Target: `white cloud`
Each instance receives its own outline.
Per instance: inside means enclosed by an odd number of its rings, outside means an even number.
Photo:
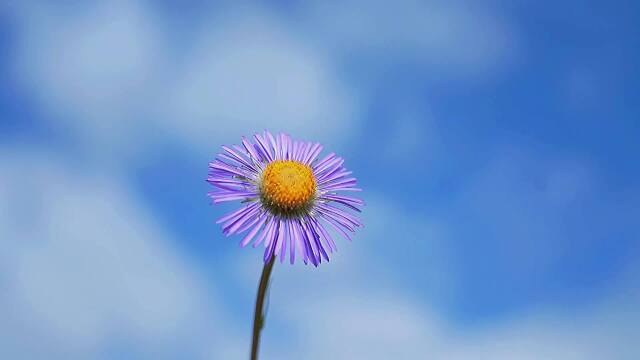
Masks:
[[[249,10],[225,12],[225,16],[216,18],[200,33],[194,50],[170,97],[172,108],[165,120],[174,122],[171,127],[188,133],[188,138],[201,138],[204,143],[223,134],[248,132],[264,128],[285,129],[301,136],[312,136],[322,139],[333,139],[338,142],[351,132],[355,126],[354,109],[355,100],[352,94],[337,77],[330,59],[321,51],[297,36],[293,30],[286,27],[284,21],[264,9],[257,8]],[[185,119],[189,124],[183,126]]]
[[[0,325],[0,353],[2,358],[94,358],[117,346],[132,346],[142,354],[151,350],[165,352],[177,351],[184,347],[196,352],[220,340],[211,324],[221,319],[213,311],[215,304],[206,295],[208,290],[200,280],[197,270],[185,262],[162,229],[133,201],[131,193],[117,181],[99,174],[89,175],[71,171],[67,164],[43,153],[28,154],[23,151],[5,148],[0,163],[0,270],[0,286],[3,290],[0,312],[3,321]]]
[[[284,273],[288,268],[276,273],[262,347],[265,358],[296,359],[302,356],[309,359],[429,359],[444,360],[473,358],[490,360],[527,359],[635,359],[640,353],[630,345],[639,329],[636,308],[640,299],[637,295],[618,297],[633,290],[636,282],[627,283],[615,289],[614,294],[596,306],[579,308],[571,312],[561,308],[538,308],[521,315],[483,325],[461,327],[438,317],[428,304],[413,302],[411,293],[397,287],[383,288],[374,276],[361,276],[355,284],[351,278],[341,283],[330,281],[323,285],[312,279],[297,279],[303,282],[282,284],[293,280]]]
[[[514,359],[548,359],[552,360],[571,359],[636,359],[640,354],[632,345],[634,336],[639,330],[637,308],[640,299],[637,295],[618,297],[631,291],[637,282],[626,283],[614,291],[612,296],[593,307],[578,308],[571,312],[561,308],[539,308],[524,314],[483,326],[461,327],[438,318],[429,306],[409,301],[412,295],[394,287],[381,292],[375,279],[363,277],[360,282],[368,282],[369,288],[364,291],[347,289],[337,292],[312,284],[307,291],[288,292],[288,296],[278,296],[278,301],[271,305],[268,322],[277,322],[276,316],[288,315],[286,325],[267,325],[264,349],[266,358],[296,359],[302,355],[310,359],[424,359],[448,360],[457,359],[509,360]],[[280,336],[272,333],[282,329],[277,326],[283,326],[291,336]]]
[[[230,134],[249,134],[266,128],[289,131],[299,136],[340,143],[356,128],[357,100],[337,75],[330,57],[298,36],[283,21],[266,9],[251,5],[240,10],[226,9],[224,17],[213,13],[206,18],[204,27],[194,25],[194,37],[178,45],[163,28],[162,20],[153,8],[138,2],[111,1],[60,11],[53,7],[30,5],[17,7],[19,45],[14,57],[18,77],[31,93],[44,104],[49,113],[48,118],[59,126],[70,129],[91,154],[108,161],[128,159],[164,138],[191,146],[200,151],[210,152],[213,143],[228,141]]]
[[[165,138],[209,153],[213,143],[227,141],[230,134],[243,134],[266,128],[289,131],[299,136],[339,144],[359,129],[361,97],[339,72],[343,61],[364,56],[370,62],[408,61],[418,63],[449,75],[476,74],[494,70],[506,62],[513,52],[513,29],[493,9],[465,3],[404,1],[393,5],[353,1],[341,6],[339,11],[327,4],[305,5],[300,17],[281,18],[277,12],[254,4],[240,7],[221,5],[188,31],[191,37],[165,31],[166,19],[151,6],[140,1],[113,1],[62,8],[33,3],[11,6],[17,20],[18,45],[13,54],[17,76],[30,93],[44,104],[51,122],[71,131],[72,137],[84,145],[85,153],[108,164],[131,159]]]
[[[15,7],[18,41],[14,57],[17,76],[32,96],[41,102],[48,114],[47,118],[59,127],[71,130],[90,154],[104,155],[110,153],[122,156],[124,151],[143,143],[148,137],[141,137],[141,128],[147,124],[139,120],[153,103],[156,89],[167,84],[161,84],[158,76],[165,68],[166,50],[162,43],[161,33],[151,14],[146,13],[137,2],[111,1],[76,7],[56,7],[35,3],[25,3]]]
[[[296,359],[303,353],[307,359],[411,359],[427,350],[434,353],[442,341],[438,320],[433,317],[425,316],[423,309],[408,302],[403,296],[396,293],[392,295],[372,291],[360,293],[349,292],[319,297],[303,296],[295,298],[286,305],[291,315],[290,325],[297,337],[298,344],[291,344],[287,347],[279,346],[269,346],[268,358]]]
[[[232,13],[202,30],[192,44],[186,44],[184,67],[166,68],[171,51],[156,19],[137,3],[115,2],[62,14],[44,8],[26,9],[21,29],[23,46],[16,60],[24,83],[50,108],[52,119],[59,119],[102,156],[122,157],[162,135],[205,149],[230,132],[244,133],[263,127],[279,127],[321,139],[337,133],[347,136],[355,125],[350,116],[358,106],[335,71],[333,58],[291,31],[276,15],[260,8]],[[232,323],[211,312],[196,272],[175,253],[169,238],[133,199],[127,188],[110,177],[73,173],[65,163],[43,154],[12,154],[0,160],[0,284],[4,292],[0,300],[0,357],[95,358],[122,340],[142,353],[154,346],[158,352],[189,348],[195,356],[233,358],[245,353],[246,338],[239,338]],[[425,279],[419,288],[448,292],[451,280],[446,249],[440,246],[447,233],[440,224],[382,200],[383,195],[369,199],[367,229],[351,244],[343,242],[331,263],[314,271],[300,266],[277,270],[264,351],[284,357],[357,358],[511,359],[516,358],[633,358],[625,339],[637,331],[637,319],[628,315],[637,303],[637,297],[562,316],[544,309],[490,328],[458,329],[435,316],[431,306],[411,301],[415,278]],[[496,67],[511,55],[513,41],[509,27],[488,13],[457,4],[405,2],[391,9],[377,4],[353,2],[341,12],[321,4],[317,14],[306,18],[332,50],[392,58],[401,55],[445,71],[479,73]],[[543,198],[525,196],[514,183],[513,161],[506,166],[493,166],[465,196],[478,202],[472,211],[486,212],[483,204],[495,204],[518,225],[501,229],[505,238],[517,237],[553,242],[555,237],[547,235],[546,224],[556,218],[546,208],[548,202],[562,209],[593,188],[581,166],[554,167],[544,179]],[[549,261],[551,247],[529,248],[507,242],[515,256],[505,268],[524,273]],[[391,268],[400,256],[405,261],[426,261],[419,268],[423,273],[407,279]],[[396,129],[398,137],[422,126],[409,113]],[[282,339],[271,332],[280,318],[295,339]],[[245,279],[253,295],[260,256],[252,256],[251,277]],[[416,137],[393,156],[416,150]],[[225,336],[213,339],[219,333],[208,322],[225,329]],[[533,210],[519,207],[525,201],[534,202]],[[500,190],[485,194],[487,183]],[[388,246],[399,238],[407,240],[400,245]],[[533,236],[523,224],[533,224]]]
[[[125,341],[139,354],[163,354],[168,358],[184,356],[184,350],[194,358],[232,358],[246,356],[248,343],[247,323],[240,326],[212,311],[218,307],[204,298],[204,287],[194,269],[184,262],[156,223],[132,200],[129,191],[114,179],[74,172],[60,160],[8,149],[3,149],[0,183],[0,286],[4,289],[0,304],[0,356],[11,358],[98,358],[106,356],[108,349]],[[401,238],[422,234],[421,242],[438,244],[447,233],[426,217],[407,213],[377,196],[370,196],[367,206],[370,226],[352,243],[342,243],[332,262],[317,269],[286,265],[275,270],[263,350],[265,358],[305,358],[432,359],[597,359],[604,358],[631,359],[638,355],[629,344],[639,324],[635,308],[638,302],[637,270],[612,286],[612,295],[596,305],[567,312],[560,308],[531,309],[528,313],[485,326],[461,327],[437,316],[433,307],[414,295],[411,287],[386,259],[439,247],[419,247],[417,242],[407,251],[396,254],[381,251],[382,242],[395,240],[384,234],[390,223],[402,229]],[[244,296],[254,296],[260,256],[251,256],[252,264],[237,264],[242,283],[248,284]],[[429,278],[439,269],[446,273],[446,252],[434,251],[423,276]],[[558,176],[560,187],[574,189],[567,176]],[[447,287],[433,286],[433,292]]]
[[[462,325],[439,316],[438,305],[425,300],[436,301],[455,286],[455,271],[447,247],[451,234],[441,224],[426,216],[405,211],[381,196],[372,195],[368,198],[366,229],[357,235],[353,243],[342,242],[331,262],[316,269],[302,266],[276,265],[270,296],[267,325],[264,331],[262,350],[265,358],[294,359],[304,357],[310,359],[434,359],[438,360],[459,359],[600,359],[605,358],[632,359],[640,355],[629,343],[638,330],[638,315],[634,310],[640,302],[640,296],[635,267],[608,288],[600,300],[589,306],[579,306],[570,311],[562,306],[530,307],[516,314],[482,323]],[[551,202],[550,206],[563,208],[590,191],[593,185],[593,176],[579,163],[559,161],[545,175],[545,201]],[[244,297],[253,297],[260,269],[259,256],[250,256],[249,261],[236,264],[241,283],[247,284]],[[412,254],[420,259],[420,272],[405,279],[406,273],[393,267],[401,262],[411,263]],[[490,166],[488,173],[511,167],[512,163],[507,160],[507,164]],[[522,267],[508,265],[516,271],[524,271]],[[543,253],[537,252],[536,259],[544,258]],[[415,279],[426,279],[419,286]],[[430,294],[418,294],[417,288]],[[498,183],[501,189],[505,190],[504,184]]]
[[[325,2],[312,3],[306,7],[305,25],[333,48],[348,58],[355,59],[366,55],[367,59],[396,64],[402,59],[401,63],[415,63],[454,77],[480,74],[494,71],[508,62],[515,53],[516,40],[514,30],[503,17],[500,17],[498,11],[485,4],[461,1],[423,1],[409,0],[390,3],[382,1],[368,1],[355,0],[341,3],[339,7]]]
[[[630,276],[610,288],[610,293],[598,303],[588,307],[578,307],[568,311],[564,307],[536,309],[523,316],[512,318],[497,324],[458,333],[456,344],[452,342],[442,359],[466,359],[470,358],[483,359],[594,359],[634,359],[640,356],[640,352],[633,344],[633,339],[640,329],[639,323],[640,317],[635,310],[640,302],[637,277]],[[628,275],[638,276],[637,268]]]

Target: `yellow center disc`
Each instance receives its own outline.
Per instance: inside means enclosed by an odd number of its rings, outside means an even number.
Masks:
[[[262,198],[267,204],[276,208],[281,211],[297,210],[306,207],[314,197],[316,190],[316,182],[311,167],[296,161],[286,160],[280,160],[269,163],[263,173],[261,186]]]

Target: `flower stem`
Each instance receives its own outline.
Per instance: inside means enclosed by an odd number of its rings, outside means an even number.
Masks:
[[[272,256],[268,263],[264,265],[261,276],[257,295],[254,315],[253,330],[251,354],[251,360],[257,360],[261,331],[264,326],[265,316],[263,309],[265,297],[266,295],[270,277],[276,256]]]

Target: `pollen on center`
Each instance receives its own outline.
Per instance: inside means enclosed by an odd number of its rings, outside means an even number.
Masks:
[[[295,210],[306,206],[314,197],[316,190],[316,181],[310,166],[296,161],[286,160],[280,160],[269,163],[266,167],[263,173],[261,185],[261,191],[263,199],[270,205],[277,207],[281,210]]]

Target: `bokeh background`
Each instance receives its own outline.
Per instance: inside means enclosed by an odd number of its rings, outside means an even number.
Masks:
[[[247,359],[253,306],[262,258],[260,249],[238,249],[239,238],[224,238],[214,221],[233,206],[211,206],[206,196],[207,163],[223,145],[260,130],[286,131],[298,138],[320,141],[345,157],[364,189],[366,227],[351,244],[343,240],[331,262],[318,267],[276,265],[261,353],[267,359],[640,359],[640,33],[640,7],[636,1],[415,1],[277,2],[141,1],[4,1],[0,5],[0,359]]]

